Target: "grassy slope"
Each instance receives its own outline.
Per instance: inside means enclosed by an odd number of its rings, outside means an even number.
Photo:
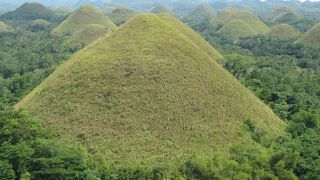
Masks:
[[[57,18],[53,11],[50,10],[41,4],[39,3],[25,3],[14,11],[6,13],[2,17],[6,19],[16,19],[20,20],[22,19],[33,20],[38,19],[53,20]]]
[[[113,22],[117,25],[119,26],[120,25],[124,23],[130,19],[130,18],[134,17],[135,13],[135,12],[127,8],[117,8],[113,10],[108,16],[112,21]]]
[[[111,30],[115,30],[116,26],[108,17],[106,17],[93,7],[88,5],[86,5],[77,10],[68,16],[68,18],[66,19],[50,33],[53,35],[57,35],[60,36],[66,34],[73,34],[80,29],[83,28],[87,25],[92,24],[98,24],[103,25],[107,28]]]
[[[214,56],[209,53],[216,51],[202,48],[204,40],[194,41],[193,32],[182,23],[176,24],[174,19],[164,15],[141,14],[134,18],[114,32],[90,45],[75,55],[52,74],[39,86],[19,103],[15,107],[24,108],[43,119],[47,127],[54,128],[65,142],[79,141],[105,153],[107,159],[111,162],[122,165],[128,165],[132,162],[147,164],[176,164],[193,154],[211,155],[218,149],[225,148],[234,143],[248,143],[252,142],[248,134],[243,128],[243,121],[250,119],[256,122],[258,128],[262,128],[271,136],[276,136],[282,133],[285,125],[272,111],[217,63]]]
[[[83,45],[85,46],[106,34],[108,31],[109,30],[105,28],[105,26],[97,24],[90,24],[76,32],[72,38],[70,39],[70,43],[74,45],[78,45],[82,46]]]
[[[318,23],[312,28],[304,34],[303,35],[300,39],[298,39],[296,43],[300,43],[308,47],[320,48],[320,23]]]
[[[287,24],[280,24],[271,28],[271,30],[266,34],[271,37],[286,38],[295,38],[299,36],[300,32],[298,30],[291,26]]]
[[[247,23],[240,19],[235,19],[228,21],[223,27],[219,29],[220,30],[216,33],[223,33],[229,35],[231,39],[236,40],[240,38],[241,37],[253,36],[258,34],[255,30],[250,27]]]
[[[269,31],[269,27],[266,25],[258,18],[250,12],[233,8],[227,8],[221,12],[218,13],[216,17],[213,18],[212,22],[215,23],[221,24],[225,24],[229,21],[235,19],[239,19],[245,22],[246,23],[254,30],[259,34],[263,34]]]
[[[1,21],[0,22],[0,33],[6,32],[10,32],[14,30],[8,25]]]

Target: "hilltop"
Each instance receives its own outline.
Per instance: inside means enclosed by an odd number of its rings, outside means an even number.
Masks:
[[[220,65],[216,61],[216,50],[190,28],[169,15],[141,14],[132,19],[115,31],[83,49],[62,65],[41,84],[20,102],[16,106],[16,108],[25,108],[35,115],[44,120],[46,126],[55,130],[60,136],[61,140],[67,143],[76,141],[85,144],[93,151],[101,151],[108,162],[125,166],[137,163],[143,165],[177,164],[194,154],[210,156],[218,150],[226,149],[234,143],[254,144],[250,134],[244,127],[244,122],[250,120],[256,124],[257,128],[264,130],[267,136],[276,137],[284,132],[285,124],[265,105]]]
[[[12,32],[13,30],[13,28],[1,21],[0,22],[0,33],[7,32]]]
[[[120,25],[124,23],[134,16],[135,14],[135,12],[134,11],[127,8],[117,8],[113,10],[112,11],[111,13],[107,15],[111,20],[114,23],[119,26]]]
[[[320,49],[320,23],[318,23],[308,31],[305,33],[304,33],[302,37],[295,42],[301,44],[302,44],[308,47]]]
[[[65,35],[72,35],[77,31],[91,24],[99,24],[104,26],[108,29],[113,30],[116,28],[116,25],[107,17],[102,14],[96,9],[89,5],[85,5],[87,6],[83,6],[69,15],[67,18],[54,29],[52,30],[51,34],[54,35],[60,36]]]
[[[219,29],[218,34],[224,34],[229,38],[234,41],[238,40],[241,37],[253,36],[258,34],[257,31],[256,31],[249,25],[247,23],[240,19],[234,19],[229,21],[223,26],[223,27]]]
[[[25,20],[31,20],[40,19],[49,20],[47,21],[55,20],[57,19],[57,15],[55,15],[55,13],[41,4],[39,3],[26,3],[24,4],[15,10],[4,14],[3,13],[2,18],[6,19]]]
[[[199,20],[204,19],[211,19],[215,14],[215,13],[213,9],[210,5],[206,4],[202,4],[198,6],[194,9],[187,15],[187,19]]]
[[[76,32],[72,38],[70,39],[70,43],[77,46],[83,47],[87,45],[106,34],[106,33],[110,31],[109,29],[106,29],[106,27],[102,25],[96,24],[89,24],[91,25],[87,25],[83,28]]]
[[[172,13],[171,9],[167,6],[163,4],[159,4],[157,5],[150,10],[150,12],[155,13],[165,13],[172,14]]]
[[[280,24],[271,28],[271,30],[266,34],[271,37],[284,38],[295,38],[299,36],[300,32],[298,30],[291,26],[287,24]]]
[[[265,24],[257,17],[250,12],[249,11],[232,8],[227,8],[222,11],[223,12],[218,12],[216,16],[211,20],[211,23],[216,24],[224,25],[228,23],[229,21],[237,19],[241,20],[247,24],[248,26],[259,34],[263,34],[269,31],[269,27]]]

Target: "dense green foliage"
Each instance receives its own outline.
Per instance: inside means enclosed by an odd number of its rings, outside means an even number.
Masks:
[[[0,34],[0,87],[0,104],[5,105],[15,103],[29,91],[31,90],[49,75],[55,68],[59,64],[70,56],[76,49],[69,48],[63,41],[63,39],[55,38],[50,37],[48,32],[44,31],[39,31],[39,27],[32,27],[32,31],[26,30],[22,30],[11,33]]]
[[[86,179],[88,168],[84,150],[78,147],[72,146],[69,147],[64,145],[59,144],[49,132],[49,131],[43,128],[38,120],[31,118],[25,111],[20,111],[14,112],[9,110],[0,112],[0,179],[4,179],[9,180],[14,179],[18,180],[23,179]]]

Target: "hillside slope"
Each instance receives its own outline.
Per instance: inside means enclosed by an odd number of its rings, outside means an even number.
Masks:
[[[72,35],[77,31],[83,28],[88,25],[93,24],[99,24],[104,26],[108,29],[113,30],[117,27],[116,26],[108,17],[106,17],[93,7],[88,5],[84,6],[83,6],[71,14],[59,25],[54,29],[52,30],[51,34],[54,35],[60,36],[65,35]]]
[[[250,12],[248,11],[232,8],[227,8],[222,11],[223,12],[218,12],[216,16],[211,20],[212,23],[217,24],[225,25],[227,23],[232,20],[238,19],[241,20],[247,24],[248,26],[259,34],[263,34],[269,31],[269,27],[265,24],[257,17]]]
[[[13,31],[12,27],[11,27],[5,23],[1,21],[0,22],[0,33],[6,32],[10,32]]]
[[[266,34],[271,37],[284,38],[297,38],[299,36],[300,32],[298,30],[291,26],[287,24],[280,24],[271,28],[271,30]]]
[[[315,25],[315,26],[305,33],[303,35],[300,39],[298,39],[296,43],[299,43],[304,45],[308,47],[312,47],[315,48],[320,49],[320,23],[319,23]]]
[[[89,44],[94,41],[100,37],[101,37],[109,32],[108,29],[105,28],[105,26],[97,24],[90,24],[76,32],[72,38],[70,40],[70,44],[78,46],[83,47]]]
[[[41,4],[39,3],[26,3],[24,4],[15,10],[2,15],[2,18],[6,19],[25,20],[29,20],[42,19],[50,21],[50,20],[54,20],[57,18],[57,14],[56,16],[53,11],[50,10]]]
[[[1,20],[0,23],[0,33],[7,32],[12,32],[13,31],[12,27],[11,27],[3,22]]]
[[[183,161],[192,154],[211,155],[218,149],[224,149],[235,143],[252,143],[251,137],[244,127],[244,121],[250,119],[269,136],[275,137],[283,133],[285,125],[272,111],[215,61],[215,57],[210,53],[217,52],[213,49],[203,49],[207,44],[184,24],[167,15],[141,14],[132,19],[116,31],[88,46],[74,56],[60,67],[39,86],[20,102],[16,106],[16,108],[25,108],[35,115],[44,120],[45,125],[59,133],[62,140],[66,142],[77,141],[87,145],[93,150],[101,151],[109,162],[126,166],[134,163],[154,165],[161,164],[174,164]]]

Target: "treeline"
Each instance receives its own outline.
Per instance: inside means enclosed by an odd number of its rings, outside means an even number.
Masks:
[[[33,118],[25,111],[18,111],[8,110],[0,112],[0,179],[82,179],[88,180],[101,179],[193,179],[297,179],[297,175],[301,174],[304,179],[317,178],[317,172],[310,168],[308,159],[301,159],[298,152],[293,151],[297,148],[296,140],[286,137],[282,137],[274,141],[262,135],[257,136],[259,133],[252,121],[248,120],[244,126],[253,137],[260,137],[255,139],[257,143],[255,146],[247,146],[241,145],[235,146],[228,152],[222,152],[218,153],[213,157],[192,156],[178,167],[150,167],[142,166],[118,168],[109,164],[102,159],[98,154],[89,154],[84,147],[77,145],[73,145],[69,146],[64,144],[58,143],[56,136],[48,130],[42,127],[41,123],[37,119]],[[295,128],[298,124],[292,123],[289,127],[289,131],[305,140],[316,143],[312,136],[308,138],[301,134],[301,130],[308,129],[312,135],[315,131],[315,124],[310,123],[311,119],[318,122],[319,119],[315,119],[307,114],[302,113],[293,120],[299,124],[299,129]],[[308,158],[312,157],[307,151],[303,151]],[[305,143],[305,147],[311,145]]]

